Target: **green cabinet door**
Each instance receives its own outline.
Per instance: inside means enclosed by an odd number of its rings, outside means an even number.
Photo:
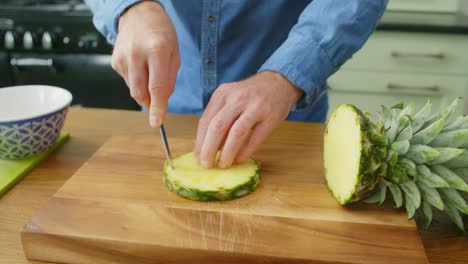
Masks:
[[[413,102],[416,107],[421,107],[429,98],[433,103],[434,109],[438,109],[452,100],[457,97],[463,97],[468,98],[468,77],[455,77],[451,76],[405,73],[355,71],[342,69],[330,78],[329,82],[330,90],[329,94],[330,110],[332,110],[339,105],[344,103],[353,104],[371,113],[375,113],[382,104],[389,106],[401,102]],[[461,106],[458,110],[460,114],[468,112],[466,107]]]

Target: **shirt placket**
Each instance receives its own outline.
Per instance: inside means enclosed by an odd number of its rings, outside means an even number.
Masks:
[[[203,12],[201,36],[201,46],[202,68],[203,90],[203,103],[205,107],[217,86],[217,56],[218,28],[220,8],[220,0],[204,0],[203,5]]]

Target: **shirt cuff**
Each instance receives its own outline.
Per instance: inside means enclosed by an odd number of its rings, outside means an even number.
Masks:
[[[258,72],[269,70],[280,73],[297,87],[304,91],[304,96],[293,106],[292,111],[299,111],[307,109],[315,105],[327,92],[326,80],[335,72],[338,67],[334,67],[330,59],[323,49],[316,43],[312,40],[304,38],[298,35],[290,35],[287,39],[260,68]]]
[[[141,2],[146,0],[125,0],[123,1],[108,1],[109,5],[105,12],[107,13],[103,16],[108,20],[105,22],[108,26],[108,33],[106,37],[109,43],[114,43],[116,39],[118,31],[118,23],[121,15],[127,10],[134,5]],[[161,5],[163,4],[156,0],[154,2],[158,3]]]

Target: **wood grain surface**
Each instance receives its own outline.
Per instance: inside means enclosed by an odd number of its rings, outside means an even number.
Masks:
[[[179,263],[197,260],[207,263],[264,262],[304,262],[375,263],[384,260],[395,263],[426,263],[427,259],[415,223],[407,220],[404,211],[393,209],[391,205],[384,208],[360,204],[350,208],[339,206],[329,194],[323,181],[321,136],[311,146],[266,144],[253,157],[262,163],[261,184],[254,193],[237,200],[225,202],[196,202],[180,198],[167,190],[162,181],[161,174],[165,159],[164,148],[157,136],[113,136],[32,218],[24,228],[22,238],[26,256],[31,259],[68,263],[127,262]],[[193,149],[193,142],[189,140],[169,138],[175,156]]]
[[[25,258],[20,238],[20,232],[23,226],[39,208],[43,206],[65,181],[71,177],[111,135],[136,135],[147,136],[152,133],[157,133],[148,127],[146,114],[139,112],[100,109],[72,108],[65,124],[65,129],[71,132],[71,139],[57,152],[27,175],[10,191],[0,198],[0,263],[5,264],[17,263],[21,264],[28,263],[44,263],[37,261],[30,261]],[[430,263],[468,263],[468,238],[460,233],[454,224],[444,214],[436,214],[434,222],[429,229],[419,229],[428,258]],[[320,136],[323,132],[323,126],[315,124],[306,124],[294,122],[285,122],[268,138],[267,143],[308,146],[316,144],[312,140]],[[192,139],[195,135],[198,116],[182,115],[169,115],[166,124],[167,132],[174,137]],[[48,247],[42,246],[39,250],[47,251]]]

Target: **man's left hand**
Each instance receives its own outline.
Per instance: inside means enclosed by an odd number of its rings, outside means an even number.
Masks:
[[[234,163],[240,163],[248,159],[268,136],[287,116],[294,103],[302,96],[303,92],[284,77],[278,73],[269,71],[263,71],[247,79],[237,82],[223,84],[218,87],[212,97],[199,122],[195,147],[195,154],[199,163],[206,168],[211,168],[216,165],[221,168],[228,168]],[[216,163],[218,150],[220,154],[217,165]]]

